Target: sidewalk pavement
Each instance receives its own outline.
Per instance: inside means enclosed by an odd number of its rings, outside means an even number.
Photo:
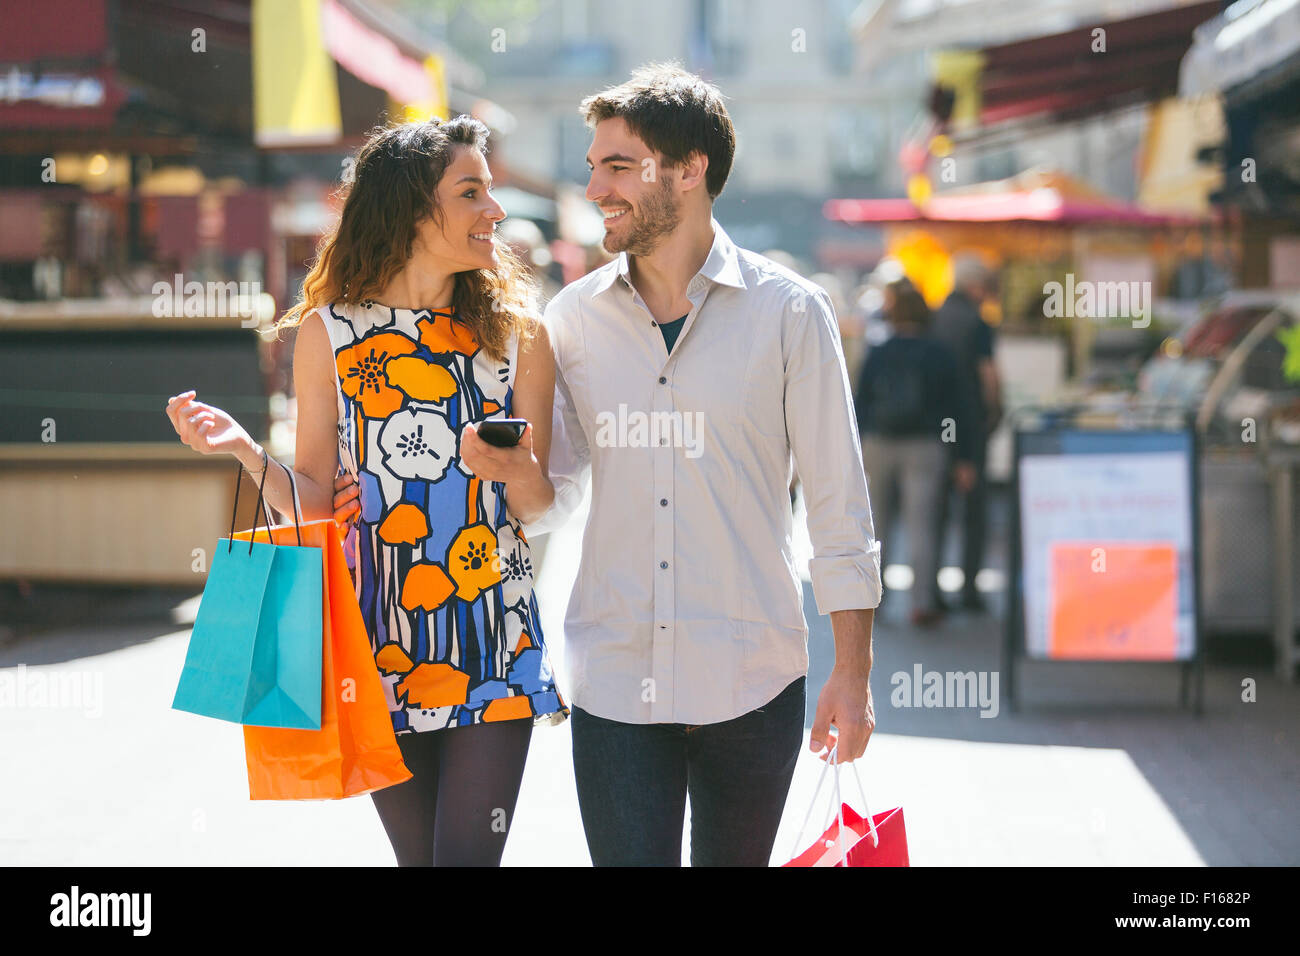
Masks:
[[[980,717],[979,707],[898,707],[895,684],[916,672],[997,672],[1001,634],[1000,617],[956,615],[930,632],[905,625],[903,593],[877,613],[873,683],[877,730],[859,767],[873,811],[904,807],[912,865],[1294,865],[1300,862],[1300,830],[1291,823],[1300,773],[1300,689],[1277,682],[1266,663],[1208,665],[1203,718],[1178,709],[1175,668],[1107,665],[1023,665],[1018,672],[1024,703],[1019,711]],[[66,624],[73,592],[41,587],[39,599],[56,601],[57,626],[29,636],[27,623],[9,621],[18,637],[0,646],[0,680],[58,675],[98,689],[99,708],[0,704],[0,744],[8,769],[0,783],[0,865],[393,865],[392,853],[368,797],[335,802],[255,803],[248,800],[240,728],[169,709],[198,598],[151,589],[70,606],[82,621]],[[589,865],[574,789],[568,726],[536,729],[505,865]],[[584,521],[580,516],[548,541],[537,590],[543,626],[563,676],[563,619]],[[786,861],[823,765],[806,751],[801,754],[772,862]],[[808,724],[834,657],[829,619],[819,617],[806,580],[804,605],[811,629]],[[1241,701],[1244,678],[1256,680],[1258,703]],[[830,798],[823,791],[814,823],[828,819]],[[845,779],[845,799],[858,803],[855,786]],[[810,546],[801,534],[797,551],[805,562]]]

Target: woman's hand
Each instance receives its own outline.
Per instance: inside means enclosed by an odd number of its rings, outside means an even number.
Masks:
[[[238,457],[241,452],[256,446],[250,436],[230,415],[218,408],[195,400],[196,391],[190,390],[169,399],[166,408],[167,415],[181,440],[194,450],[204,454],[230,453]]]
[[[336,523],[342,526],[352,525],[360,515],[361,511],[358,484],[350,473],[345,472],[335,478],[333,503],[334,507],[334,519]]]
[[[477,435],[477,423],[467,423],[461,430],[460,454],[461,460],[474,475],[486,481],[507,483],[531,480],[541,475],[540,465],[534,453],[532,424],[527,425],[519,442],[513,447],[503,448],[492,445]]]

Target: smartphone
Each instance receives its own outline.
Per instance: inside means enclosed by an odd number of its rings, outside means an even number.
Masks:
[[[505,448],[513,447],[518,444],[528,424],[526,420],[505,418],[485,420],[477,424],[477,434],[486,442],[494,446]]]

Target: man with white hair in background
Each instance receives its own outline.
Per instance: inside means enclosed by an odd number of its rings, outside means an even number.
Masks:
[[[953,258],[954,289],[934,315],[930,335],[948,346],[956,356],[966,402],[955,427],[973,431],[975,436],[968,444],[973,453],[975,480],[967,490],[955,492],[963,498],[961,563],[964,576],[960,608],[982,612],[985,608],[976,588],[976,577],[982,562],[986,533],[987,485],[985,472],[987,439],[1001,419],[1002,411],[1000,382],[993,359],[994,333],[981,316],[981,304],[998,294],[997,276],[974,253],[962,253]],[[942,498],[938,528],[940,556],[950,513],[949,495]]]

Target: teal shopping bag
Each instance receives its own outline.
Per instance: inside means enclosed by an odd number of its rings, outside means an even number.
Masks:
[[[268,542],[249,541],[248,548],[234,546],[234,528],[242,470],[241,465],[229,538],[220,539],[198,609],[182,673],[172,705],[175,709],[252,726],[316,730],[321,729],[323,620],[323,556],[320,548],[278,545]],[[263,501],[264,470],[257,504],[272,526]],[[290,472],[297,528],[299,523],[296,489]]]

